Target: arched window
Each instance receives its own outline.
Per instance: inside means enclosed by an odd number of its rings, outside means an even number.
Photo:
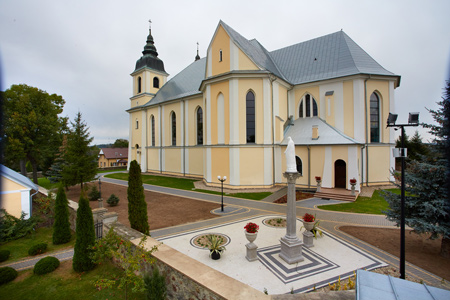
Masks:
[[[139,127],[139,122],[137,118],[135,121],[135,128],[138,129]]]
[[[155,146],[155,119],[153,115],[151,115],[151,143],[152,146]]]
[[[172,146],[176,146],[176,115],[174,111],[172,111],[171,114],[171,132],[172,142]]]
[[[142,89],[142,80],[140,76],[138,78],[138,91],[136,92],[141,93]]]
[[[197,145],[203,145],[203,115],[202,108],[200,107],[198,107],[196,112],[196,116],[197,134]]]
[[[153,80],[153,87],[155,88],[159,88],[159,79],[158,77],[154,77]]]
[[[302,163],[301,159],[297,156],[296,157],[296,162],[297,172],[301,174],[302,174]]]
[[[379,143],[380,141],[380,103],[378,95],[375,92],[371,94],[370,99],[370,141],[373,143]]]
[[[300,103],[299,112],[299,116],[300,118],[307,117],[318,116],[318,108],[316,100],[309,94],[306,94],[302,99]]]
[[[251,91],[247,93],[246,98],[246,139],[247,143],[255,143],[255,98],[254,94]]]
[[[219,50],[219,62],[221,62],[223,58],[223,54],[222,50]]]

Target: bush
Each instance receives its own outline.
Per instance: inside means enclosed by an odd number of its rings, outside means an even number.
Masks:
[[[113,194],[108,198],[107,202],[110,206],[114,206],[118,205],[119,199],[115,194]]]
[[[166,290],[165,277],[159,273],[159,272],[158,268],[154,267],[153,274],[152,276],[146,275],[144,279],[146,288],[147,290],[147,299],[151,299],[162,300],[166,299]]]
[[[9,258],[10,254],[10,251],[8,250],[0,250],[0,262],[4,262],[5,261]]]
[[[38,221],[37,217],[33,215],[33,216],[26,220],[24,219],[26,215],[23,211],[21,217],[17,218],[7,213],[4,209],[0,209],[0,241],[5,242],[18,239],[27,235],[32,232],[34,228]]]
[[[89,200],[91,201],[95,201],[99,199],[100,197],[100,193],[97,188],[96,185],[94,185],[91,190],[88,195]]]
[[[44,253],[47,248],[47,244],[45,243],[34,244],[28,251],[28,253],[31,257],[32,256]]]
[[[1,268],[0,269],[0,285],[7,283],[13,280],[18,276],[18,272],[14,269],[10,267],[3,267]]]
[[[54,229],[52,239],[54,245],[64,244],[70,241],[71,237],[71,234],[69,218],[68,202],[64,189],[61,184],[58,190],[55,202],[55,221],[53,227]]]
[[[46,257],[45,257],[38,261],[34,267],[33,272],[34,274],[41,275],[46,274],[52,272],[57,268],[59,267],[60,263],[60,262],[57,258],[50,256]]]

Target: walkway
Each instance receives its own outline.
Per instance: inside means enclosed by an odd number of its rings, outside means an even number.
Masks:
[[[399,258],[388,253],[351,236],[339,230],[339,227],[344,225],[363,226],[382,228],[397,228],[394,223],[387,220],[385,216],[381,215],[374,215],[326,211],[318,209],[317,206],[327,204],[341,203],[336,200],[325,200],[313,198],[297,202],[296,216],[302,216],[306,212],[316,214],[316,217],[321,220],[321,227],[335,236],[357,247],[382,260],[388,264],[395,267],[399,267]],[[223,217],[182,225],[150,231],[153,238],[162,238],[168,236],[219,225],[264,215],[271,215],[275,214],[282,215],[286,215],[286,205],[271,203],[275,198],[284,193],[284,190],[277,191],[275,196],[272,195],[267,198],[260,201],[250,200],[232,197],[224,195],[224,202],[226,206],[245,209],[236,214],[223,215]],[[201,193],[193,191],[181,190],[144,184],[144,189],[193,199],[219,203],[221,202],[221,196],[217,195]],[[406,274],[433,286],[439,286],[442,279],[437,276],[414,265],[406,262]],[[102,177],[103,181],[122,185],[126,186],[128,182],[109,178]]]

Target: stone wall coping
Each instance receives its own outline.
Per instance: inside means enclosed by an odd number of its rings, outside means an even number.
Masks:
[[[154,257],[193,280],[199,284],[210,290],[214,293],[226,299],[271,299],[271,296],[267,295],[210,267],[168,246],[161,243],[153,238],[149,237],[146,241],[144,246],[148,249],[150,249],[154,246],[158,246],[158,250],[152,254]],[[133,244],[138,245],[141,240],[140,238],[131,240]]]

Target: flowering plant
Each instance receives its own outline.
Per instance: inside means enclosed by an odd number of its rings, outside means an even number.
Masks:
[[[321,181],[321,177],[319,176],[315,176],[315,180],[317,181]]]
[[[247,231],[245,232],[252,233],[257,233],[259,229],[259,226],[257,224],[250,222],[249,223],[248,222],[244,228]]]
[[[350,183],[352,184],[356,184],[357,180],[354,178],[352,179],[350,179]]]
[[[304,222],[314,222],[315,220],[315,216],[314,216],[311,214],[305,213],[305,215],[303,217]]]

